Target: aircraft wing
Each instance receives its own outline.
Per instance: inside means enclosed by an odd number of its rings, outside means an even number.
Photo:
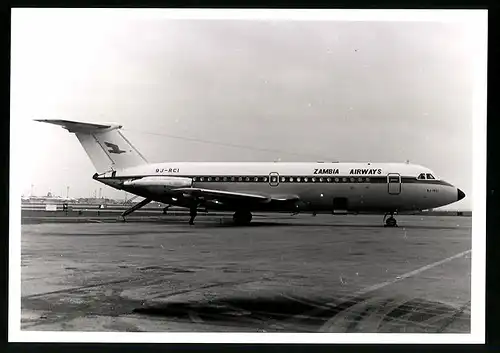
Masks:
[[[245,193],[218,190],[197,188],[178,188],[171,190],[171,192],[198,198],[202,198],[206,200],[215,200],[223,202],[241,202],[264,203],[268,203],[272,201],[294,201],[300,199],[295,195],[264,195]]]

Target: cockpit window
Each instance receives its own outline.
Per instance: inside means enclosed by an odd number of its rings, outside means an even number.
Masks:
[[[427,175],[426,173],[427,179],[433,179],[434,181],[435,177],[433,175],[428,173]]]
[[[416,178],[420,180],[425,180],[426,178],[425,177],[425,173],[422,173]]]

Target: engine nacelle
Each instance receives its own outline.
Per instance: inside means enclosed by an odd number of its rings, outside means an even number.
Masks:
[[[156,188],[161,187],[165,189],[169,189],[187,187],[192,187],[192,178],[179,177],[157,176],[159,177],[152,176],[147,177],[143,177],[139,179],[124,181],[123,186],[134,187],[150,188],[152,187]]]

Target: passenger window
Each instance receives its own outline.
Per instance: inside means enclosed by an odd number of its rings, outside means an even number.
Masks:
[[[429,179],[435,180],[434,176],[431,174],[426,174],[428,180]]]

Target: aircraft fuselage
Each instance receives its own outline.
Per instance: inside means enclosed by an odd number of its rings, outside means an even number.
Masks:
[[[155,186],[133,187],[124,185],[124,181],[135,180],[146,177],[169,177],[192,180],[191,187],[233,192],[272,196],[273,200],[267,203],[257,202],[231,203],[202,199],[200,204],[207,209],[224,210],[271,211],[320,212],[367,212],[371,213],[415,211],[443,206],[460,200],[464,194],[452,184],[439,179],[427,168],[418,165],[401,163],[304,163],[264,162],[260,163],[248,162],[172,162],[144,165],[100,174],[95,179],[120,190],[124,190],[146,198],[173,205],[189,207],[190,199],[170,193],[169,189],[164,186]],[[277,202],[281,195],[286,196],[294,195],[298,200],[291,202]],[[431,174],[432,178],[418,179],[423,172],[425,176]]]

